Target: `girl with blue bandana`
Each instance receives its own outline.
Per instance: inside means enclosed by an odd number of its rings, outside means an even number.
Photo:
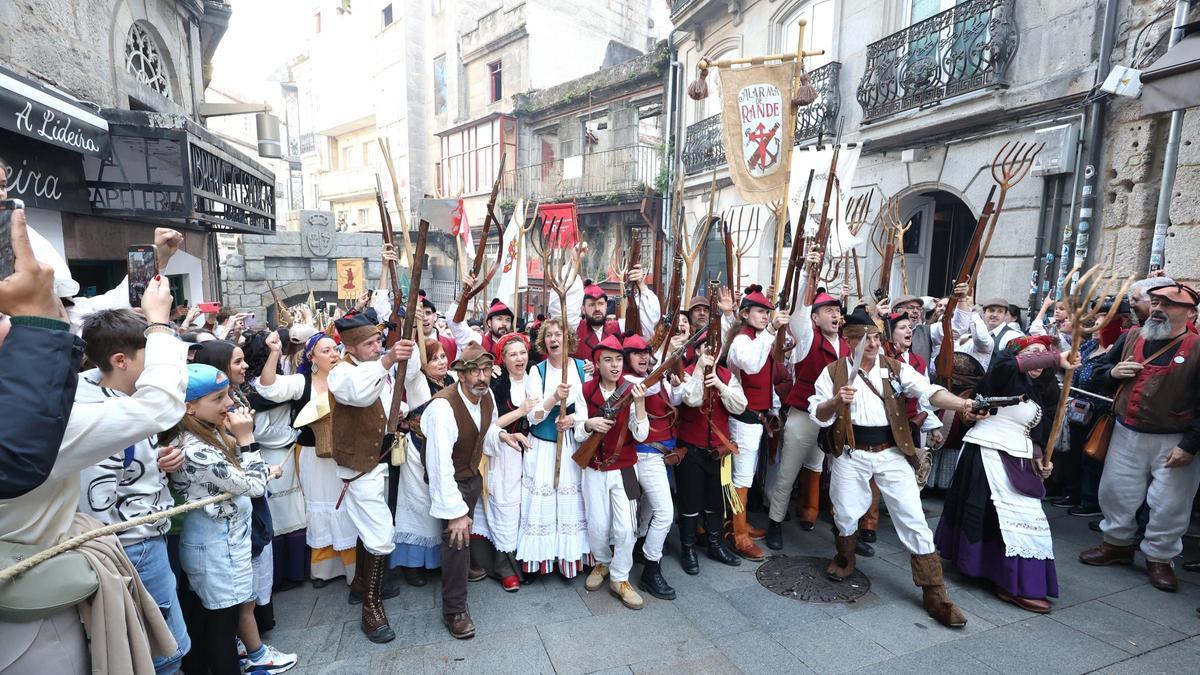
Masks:
[[[187,513],[180,540],[180,562],[203,608],[191,627],[193,647],[183,662],[185,672],[242,672],[235,640],[242,605],[255,602],[251,555],[251,498],[265,494],[267,480],[278,476],[279,469],[268,467],[263,461],[253,434],[253,412],[244,407],[235,407],[229,393],[229,381],[225,374],[210,365],[189,364],[186,395],[186,413],[178,425],[162,434],[163,442],[173,444],[184,453],[184,467],[171,475],[172,484],[188,503],[229,491],[234,497]],[[295,665],[295,655],[284,655],[262,644],[249,659],[272,663],[272,672],[281,672]]]

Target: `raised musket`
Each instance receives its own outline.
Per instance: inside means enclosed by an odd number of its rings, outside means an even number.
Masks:
[[[683,356],[689,348],[697,344],[705,331],[698,330],[676,350],[672,352],[651,372],[641,382],[645,388],[651,388],[663,378]],[[601,408],[600,412],[605,419],[613,420],[632,403],[632,384],[624,380]],[[572,458],[581,468],[585,468],[591,463],[603,440],[605,433],[594,432],[573,453]]]
[[[837,165],[841,147],[839,130],[832,154],[831,161],[826,183],[822,207],[818,224],[818,229],[814,241],[824,259],[830,231],[829,211],[836,181]],[[819,266],[812,266],[808,271],[804,305],[811,305],[816,292],[820,271]]]
[[[470,300],[487,288],[499,267],[504,254],[502,226],[495,214],[495,207],[504,173],[506,155],[502,154],[500,160],[500,168],[497,175],[488,201],[485,218],[480,238],[476,250],[470,275],[476,282],[472,288],[464,285],[453,319],[453,323],[461,323],[465,320]],[[496,258],[483,279],[478,278],[482,270],[488,237],[494,223],[498,239]]]
[[[959,271],[955,278],[948,301],[941,320],[943,336],[935,362],[936,366],[935,371],[937,383],[949,389],[954,373],[954,341],[951,323],[953,314],[960,299],[952,292],[954,288],[967,282],[972,272],[982,236],[991,218],[995,204],[994,199],[998,187],[993,184],[983,210],[980,215]]]
[[[797,220],[797,226],[793,238],[792,245],[782,285],[778,296],[777,309],[783,311],[794,309],[789,305],[794,299],[794,295],[791,291],[805,255],[803,239],[803,228],[808,216],[810,194],[815,175],[815,170],[810,170],[800,214]],[[787,336],[789,332],[786,328],[777,331],[773,348],[773,356],[777,363],[782,362],[786,349]]]

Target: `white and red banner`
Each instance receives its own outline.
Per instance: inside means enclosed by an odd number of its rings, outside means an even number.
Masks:
[[[722,136],[732,180],[743,198],[751,203],[770,203],[785,199],[796,121],[796,112],[792,105],[792,85],[795,66],[789,63],[721,69],[720,84],[723,93],[721,110]]]

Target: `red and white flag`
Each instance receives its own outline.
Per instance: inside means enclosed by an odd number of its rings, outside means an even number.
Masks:
[[[451,211],[451,235],[461,238],[464,246],[469,253],[473,254],[473,239],[470,226],[468,221],[463,199],[459,197],[455,206]]]

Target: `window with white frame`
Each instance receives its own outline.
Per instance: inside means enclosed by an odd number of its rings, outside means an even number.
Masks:
[[[780,29],[780,43],[777,50],[781,53],[791,53],[795,51],[798,41],[799,22],[802,18],[807,21],[804,32],[804,51],[824,50],[824,55],[807,57],[804,63],[805,67],[810,70],[820,67],[834,60],[835,12],[836,5],[835,0],[812,0],[797,5],[792,11],[784,15],[779,23]]]
[[[706,80],[709,92],[708,97],[698,102],[696,122],[718,114],[720,110],[720,73],[718,68],[710,68]],[[738,47],[728,47],[712,56],[704,57],[711,61],[717,61],[738,57]]]

